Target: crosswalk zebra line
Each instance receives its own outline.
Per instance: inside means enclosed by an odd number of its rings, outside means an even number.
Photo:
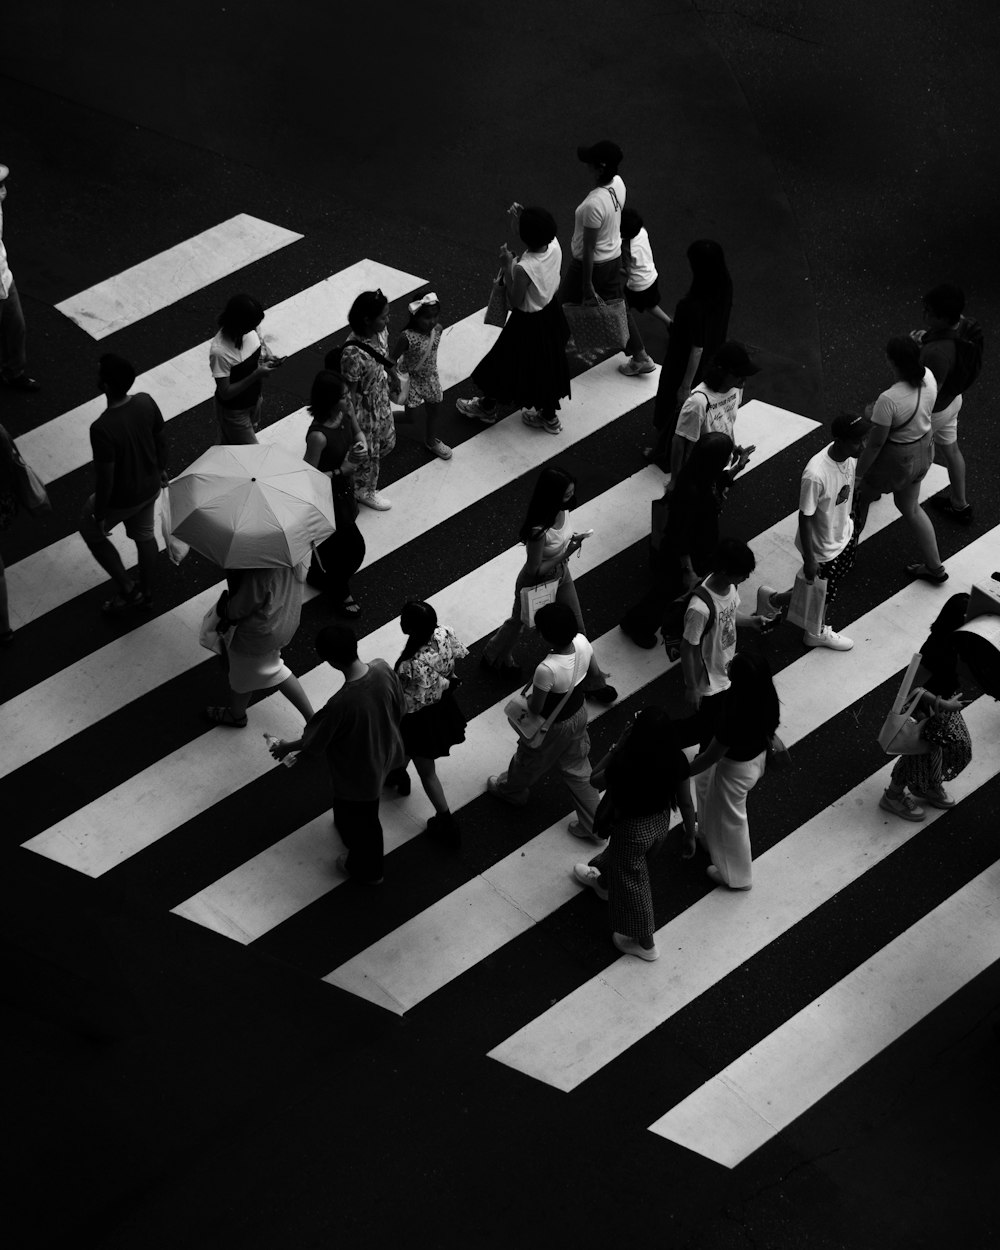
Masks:
[[[95,339],[100,340],[303,238],[300,234],[244,213],[240,213],[58,303],[55,307]]]
[[[737,1166],[860,1068],[1000,958],[1000,860],[951,896],[648,1127],[652,1132],[729,1168]]]
[[[79,534],[74,532],[8,566],[6,571],[12,626],[18,629],[106,581],[108,577],[93,558]],[[464,380],[495,340],[500,330],[482,324],[484,309],[480,310],[446,328],[439,351],[439,371],[443,387],[450,387]],[[304,454],[305,439],[311,418],[303,406],[259,431],[259,442],[279,445],[295,454]],[[134,558],[134,549],[118,528],[109,537],[128,568]],[[163,545],[157,505],[156,538],[161,550]],[[622,398],[628,394],[628,387],[622,386]]]
[[[380,288],[392,301],[425,284],[426,280],[365,258],[268,308],[262,333],[279,355],[291,355],[345,328],[352,300],[363,290]],[[103,396],[98,396],[18,437],[19,450],[46,484],[91,462],[89,427],[107,406]],[[209,339],[146,371],[136,379],[134,390],[151,392],[167,421],[211,398],[215,389],[208,362]]]
[[[624,956],[501,1043],[489,1054],[504,1064],[565,1092],[571,1091],[790,928],[926,826],[887,817],[876,806],[892,767],[892,762],[773,847],[755,862],[753,892],[739,895],[718,888],[657,931],[657,941],[670,956],[641,975],[636,960]],[[992,701],[983,697],[968,708],[967,719],[974,741],[974,760],[952,786],[956,796],[968,795],[994,777],[1000,767],[1000,721]]]
[[[168,833],[172,828],[261,774],[271,761],[241,752],[231,730],[215,729],[191,742],[31,840],[26,846],[96,876]],[[150,676],[151,670],[163,681],[163,658],[133,644],[117,664],[108,666],[106,648],[63,672],[63,698],[56,698],[52,682],[41,683],[18,698],[26,702],[44,688],[46,714],[37,733],[46,741],[61,733],[79,732],[83,719],[93,724],[114,700],[120,707],[157,683]],[[580,568],[589,568],[587,561],[607,559],[648,534],[649,501],[662,489],[662,475],[648,467],[635,477],[648,483],[645,495],[638,498],[628,480],[579,509],[582,519],[596,517],[601,533],[586,544]],[[518,545],[466,577],[463,596],[450,617],[466,638],[477,639],[507,616],[515,573],[523,558]],[[754,463],[764,463],[769,456],[813,427],[813,423],[784,412],[776,423],[765,405],[747,406],[744,428],[758,445]],[[166,658],[170,662],[199,649],[193,633],[183,640],[171,638],[171,625],[196,602],[193,627],[213,600],[208,591],[180,608],[144,626],[118,641],[127,642],[148,629],[169,648]],[[319,665],[300,679],[315,707],[330,697],[339,682],[327,665]],[[295,735],[297,722],[282,701],[271,699],[264,706],[274,732]],[[142,801],[148,808],[154,795],[161,796],[140,826],[133,818],[134,804]],[[3,743],[0,755],[5,764],[25,751],[25,744]],[[101,682],[101,703],[95,698],[94,673]],[[226,766],[211,753],[218,747],[225,753]],[[614,509],[605,515],[602,510],[607,500],[615,500]],[[70,703],[64,696],[67,689],[81,695]],[[199,656],[183,667],[192,667],[204,657]]]
[[[332,874],[329,813],[304,825],[174,908],[177,913],[242,943],[255,940],[328,892],[344,878]],[[450,946],[464,944],[471,950],[502,945],[509,927],[519,923],[516,915],[501,916],[497,929],[477,913],[468,913],[468,924],[451,929],[451,905],[443,899],[441,943],[439,965],[421,952],[420,936],[427,932],[435,942],[434,915],[414,922],[357,957],[347,986],[337,970],[328,978],[392,1009],[406,1010],[434,991],[453,966]],[[501,701],[470,721],[462,748],[438,762],[438,772],[455,811],[481,794],[486,776],[505,767],[513,748]],[[534,874],[533,865],[548,861],[549,836],[544,833],[516,851],[509,866],[495,865],[483,877],[503,879],[514,910],[523,907],[522,917],[536,914],[544,897],[553,910],[578,891],[561,870],[553,879]],[[594,642],[600,661],[610,669],[621,698],[632,695],[667,671],[664,654],[635,649],[616,628]],[[382,802],[382,820],[386,848],[391,851],[417,835],[431,811],[428,799],[416,787],[408,800]],[[480,633],[489,611],[470,616],[470,607],[477,602],[475,575],[469,575],[431,600],[438,614],[466,638]],[[638,530],[645,524],[647,490],[641,473],[608,493],[603,512]],[[364,640],[365,654],[391,655],[400,642],[394,620]],[[898,518],[891,501],[885,498],[872,507],[864,538],[870,537]],[[518,564],[507,552],[490,570],[492,584],[508,588]],[[590,545],[604,540],[600,528],[573,563],[586,559],[582,572],[602,560],[606,554]],[[796,513],[760,536],[766,549],[780,544],[768,541],[776,529],[787,535],[794,532]],[[799,557],[795,553],[767,566],[772,575],[793,572]],[[406,980],[406,961],[411,952],[426,974]],[[577,841],[564,833],[558,844],[563,861]],[[586,507],[574,515],[583,525],[597,519]],[[396,968],[387,978],[384,994],[379,987],[380,973],[395,962]],[[493,897],[488,915],[503,910]],[[470,882],[468,890],[478,894],[479,886]]]

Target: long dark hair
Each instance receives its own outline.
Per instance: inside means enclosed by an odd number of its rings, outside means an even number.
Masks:
[[[404,633],[408,635],[407,641],[394,666],[397,672],[402,663],[410,659],[430,641],[439,621],[435,610],[428,602],[411,600],[405,603],[400,614],[400,624]]]
[[[920,360],[920,345],[907,336],[894,336],[888,340],[885,350],[886,355],[899,373],[902,380],[912,387],[917,387],[922,383],[924,376],[924,367]]]
[[[338,373],[325,369],[318,372],[313,381],[307,410],[315,421],[323,421],[335,411],[339,402],[343,399],[348,389],[347,381]]]
[[[519,531],[520,540],[526,543],[552,526],[558,514],[565,506],[564,499],[567,488],[575,486],[575,479],[566,471],[556,466],[548,466],[541,471],[535,485],[528,507],[525,520]]]
[[[732,281],[727,267],[723,249],[715,240],[701,239],[691,243],[687,251],[687,256],[692,272],[692,282],[687,296],[699,299],[718,299],[732,294]]]
[[[683,775],[684,756],[677,744],[674,725],[666,711],[657,706],[647,706],[639,711],[627,739],[608,765],[607,782],[616,809],[624,816],[640,816],[673,809],[676,805],[676,788]]]
[[[715,431],[703,436],[693,447],[691,454],[678,475],[677,492],[703,491],[714,486],[728,485],[728,479],[723,477],[732,457],[735,442],[729,435],[721,431]]]
[[[729,672],[731,684],[727,692],[724,712],[727,722],[752,731],[759,730],[769,735],[775,733],[780,721],[780,706],[769,663],[763,656],[750,652],[739,652],[731,660]]]
[[[243,336],[258,326],[264,317],[264,308],[258,300],[247,294],[239,294],[230,298],[216,321],[224,335],[232,341],[237,348],[242,347]]]
[[[923,684],[929,692],[948,698],[959,688],[958,663],[959,657],[955,639],[955,631],[964,623],[970,597],[968,593],[958,593],[949,598],[930,628],[930,633],[920,649],[923,665],[931,674]]]

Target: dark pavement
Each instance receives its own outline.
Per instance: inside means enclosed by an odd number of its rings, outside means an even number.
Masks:
[[[871,399],[886,384],[883,341],[919,323],[919,294],[942,279],[965,285],[992,350],[961,425],[979,534],[998,523],[995,329],[1000,323],[997,150],[999,11],[986,1],[835,5],[781,0],[537,3],[347,6],[70,3],[52,0],[4,14],[0,85],[0,158],[13,169],[4,233],[28,317],[32,366],[46,389],[30,401],[6,397],[1,420],[15,436],[93,395],[95,343],[54,310],[53,303],[240,210],[304,232],[306,240],[254,267],[257,294],[269,305],[362,254],[427,277],[459,317],[484,303],[507,202],[540,202],[566,224],[585,184],[574,146],[606,135],[622,143],[629,195],[646,217],[668,305],[684,290],[686,243],[706,235],[724,242],[737,289],[732,331],[758,347],[765,368],[751,394],[821,420]],[[40,770],[0,791],[11,1007],[6,1031],[9,1236],[17,1247],[382,1247],[410,1238],[422,1246],[594,1246],[640,1239],[679,1250],[915,1250],[996,1245],[999,969],[993,967],[732,1173],[651,1136],[644,1126],[723,1062],[723,998],[708,996],[570,1097],[484,1058],[505,1034],[455,992],[400,1020],[317,981],[262,944],[247,951],[165,912],[184,893],[165,865],[150,896],[123,873],[95,883],[14,848],[65,802]],[[769,994],[745,1008],[765,1032],[866,955],[852,944],[856,924],[883,923],[886,941],[996,856],[980,835],[996,827],[1000,790],[984,786],[955,839],[885,865],[841,907],[773,952]],[[113,345],[144,368],[198,337],[209,337],[227,282],[120,334]],[[569,458],[587,498],[623,478],[649,412],[634,414]],[[13,681],[29,685],[49,671],[52,648],[85,655],[96,627],[65,610],[35,625]],[[533,941],[563,940],[558,920],[476,972],[482,992],[504,1002],[548,993],[533,977]],[[69,531],[89,481],[82,471],[55,484],[53,518],[3,538],[8,563]],[[412,569],[397,559],[380,585],[362,583],[375,619],[386,619],[437,558],[429,542]],[[760,494],[741,502],[740,522],[754,534],[802,455],[799,447],[760,473]],[[92,785],[100,759],[112,773],[127,750],[105,727],[80,744],[77,785]],[[886,541],[847,606],[878,582],[901,586],[900,551]],[[319,345],[282,378],[288,408],[303,402]],[[524,496],[515,484],[475,512],[481,536]],[[181,734],[165,700],[147,745],[155,759]],[[810,748],[816,768],[852,749],[825,730]],[[604,956],[568,950],[566,987]],[[201,443],[194,423],[176,424],[178,464]],[[473,568],[488,546],[474,535],[454,559]],[[176,600],[194,593],[198,570],[177,570]],[[390,477],[416,464],[412,445],[391,461]],[[611,627],[618,588],[598,577]],[[943,532],[943,555],[970,535]],[[443,436],[464,436],[450,415]]]

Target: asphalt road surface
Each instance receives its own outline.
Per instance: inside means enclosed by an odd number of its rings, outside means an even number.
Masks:
[[[1000,1237],[991,1194],[997,1176],[999,706],[984,695],[969,710],[975,761],[952,785],[959,804],[924,826],[904,826],[874,809],[887,765],[874,740],[903,670],[945,597],[1000,570],[994,343],[1000,316],[995,119],[1000,18],[994,5],[646,2],[346,6],[50,3],[5,12],[0,97],[0,161],[11,166],[3,233],[26,312],[35,395],[0,392],[0,419],[48,481],[53,513],[2,532],[16,641],[0,655],[0,788],[8,1013],[5,1039],[8,1245],[123,1247],[599,1246],[635,1240],[682,1250],[991,1247]],[[798,474],[836,412],[865,404],[887,385],[884,340],[919,324],[921,292],[942,280],[960,283],[987,335],[986,366],[961,415],[974,524],[937,523],[948,590],[907,582],[910,540],[889,504],[874,516],[837,608],[852,654],[806,652],[791,628],[763,643],[776,675],[795,767],[766,777],[750,798],[756,888],[727,898],[670,845],[657,862],[654,888],[661,961],[649,966],[616,955],[598,901],[574,885],[566,793],[550,778],[524,810],[503,808],[482,791],[511,746],[500,709],[514,685],[478,669],[484,641],[508,609],[519,520],[538,467],[557,462],[578,476],[579,519],[596,531],[575,572],[589,632],[623,697],[591,724],[596,759],[646,703],[682,710],[680,674],[623,639],[616,621],[646,584],[649,505],[663,476],[642,466],[656,380],[622,378],[613,360],[577,374],[558,439],[509,421],[485,430],[453,411],[489,336],[480,321],[510,200],[545,204],[557,217],[564,247],[586,180],[574,148],[606,136],[621,143],[630,199],[645,215],[668,308],[684,290],[687,243],[707,235],[723,242],[736,285],[732,328],[762,363],[740,418],[760,452],[726,508],[725,529],[752,542],[760,580],[790,577]],[[224,695],[224,675],[195,639],[219,572],[195,554],[175,568],[162,554],[153,612],[111,623],[98,610],[108,587],[74,532],[91,485],[87,438],[102,350],[130,357],[167,413],[173,472],[191,462],[214,437],[205,344],[228,294],[253,290],[286,363],[267,391],[264,438],[300,448],[309,384],[326,349],[344,336],[343,307],[368,284],[385,288],[398,329],[413,291],[437,290],[448,328],[442,435],[456,450],[451,463],[431,462],[410,425],[382,469],[393,512],[362,517],[370,557],[356,580],[363,654],[398,654],[398,608],[407,597],[431,598],[472,650],[461,694],[470,734],[441,769],[463,832],[457,855],[419,836],[429,805],[420,791],[382,803],[390,851],[384,887],[368,891],[339,877],[323,770],[271,768],[260,734],[295,729],[278,698],[254,704],[245,734],[206,727],[200,709]],[[332,611],[316,598],[285,657],[316,693],[327,689],[311,640]],[[102,325],[100,285],[144,263],[148,277],[126,322]],[[648,327],[650,353],[662,360],[664,334]]]

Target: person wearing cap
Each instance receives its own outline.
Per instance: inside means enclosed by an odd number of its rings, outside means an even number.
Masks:
[[[622,255],[621,215],[626,199],[626,187],[617,170],[624,157],[619,146],[607,139],[577,149],[578,158],[591,169],[596,184],[575,210],[574,230],[571,242],[571,260],[562,280],[559,293],[560,303],[582,303],[599,299],[606,301],[623,298],[624,274]],[[632,317],[629,316],[629,336],[625,350],[631,358],[627,371],[631,374],[655,372],[655,364],[646,351]]]
[[[40,389],[39,383],[27,374],[26,351],[26,330],[24,316],[14,278],[8,263],[6,249],[3,242],[3,204],[7,195],[7,180],[10,168],[0,163],[0,382],[8,388],[25,392],[32,392]]]
[[[760,369],[751,362],[745,346],[737,340],[724,342],[715,354],[705,373],[704,381],[693,389],[681,408],[671,446],[670,467],[671,478],[666,490],[671,491],[695,444],[705,433],[724,432],[734,439],[734,428],[737,412],[743,401],[743,386],[745,379],[758,373]],[[734,445],[734,452],[744,468],[754,448]]]
[[[808,461],[803,471],[800,486],[798,525],[795,542],[803,558],[803,575],[810,585],[819,577],[826,581],[825,613],[832,606],[841,583],[854,564],[858,540],[852,509],[857,460],[864,448],[872,423],[867,417],[843,412],[831,424],[832,442]],[[825,619],[817,633],[804,632],[806,646],[846,651],[854,646],[852,639],[834,632]],[[779,593],[763,585],[758,592],[758,612],[786,609],[792,598],[792,590]]]

